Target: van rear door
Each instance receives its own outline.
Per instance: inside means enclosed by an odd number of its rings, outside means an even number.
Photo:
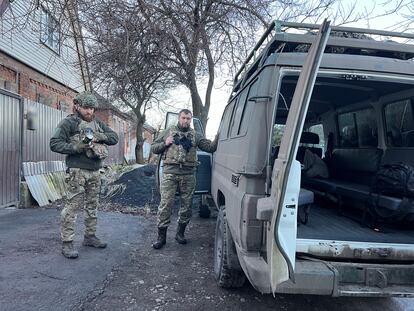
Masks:
[[[298,145],[314,84],[321,60],[330,32],[330,22],[325,20],[321,26],[315,40],[310,48],[296,86],[280,147],[278,157],[275,161],[272,176],[272,187],[270,197],[266,198],[266,206],[270,203],[272,207],[276,207],[273,212],[270,224],[270,232],[267,242],[268,263],[272,290],[274,293],[279,284],[289,279],[294,282],[294,276],[296,245],[297,205],[300,188],[301,165],[295,158],[295,151]]]

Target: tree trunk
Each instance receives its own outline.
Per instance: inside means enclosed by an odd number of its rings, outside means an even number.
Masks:
[[[143,115],[138,111],[134,111],[137,117],[136,138],[136,145],[135,149],[136,163],[142,164],[146,163],[143,155],[143,145],[145,140],[143,138],[143,125],[145,122],[145,115]]]
[[[204,129],[206,128],[208,112],[204,111],[206,110],[204,106],[199,93],[197,87],[195,79],[193,79],[192,83],[188,86],[191,96],[192,100],[193,116],[200,119]]]
[[[215,75],[215,66],[212,54],[208,43],[208,39],[206,34],[204,34],[203,39],[204,47],[205,45],[204,52],[205,53],[207,60],[209,77],[208,79],[208,83],[205,96],[205,104],[203,108],[202,115],[204,119],[205,117],[205,123],[203,123],[204,130],[206,131],[206,127],[208,118],[209,111],[211,103],[211,96],[214,83]]]

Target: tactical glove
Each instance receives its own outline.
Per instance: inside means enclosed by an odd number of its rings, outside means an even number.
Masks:
[[[86,151],[89,147],[89,145],[84,143],[81,141],[73,144],[73,148],[76,153],[82,153]]]
[[[93,141],[98,143],[102,143],[106,141],[109,138],[103,133],[99,132],[95,132],[94,135],[94,137]]]

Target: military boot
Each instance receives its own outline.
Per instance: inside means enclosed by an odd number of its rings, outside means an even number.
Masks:
[[[72,240],[68,242],[63,242],[62,245],[62,252],[63,256],[70,259],[74,259],[78,257],[78,252],[74,249]]]
[[[186,244],[187,242],[187,241],[184,236],[184,234],[186,227],[187,224],[182,223],[178,223],[177,231],[175,239],[180,244]]]
[[[107,244],[108,243],[103,242],[98,238],[94,235],[90,236],[86,235],[85,234],[83,242],[83,246],[86,246],[98,248],[106,248]]]
[[[166,243],[166,241],[167,227],[160,227],[162,228],[158,228],[158,237],[156,242],[152,244],[152,245],[154,249],[161,249]]]

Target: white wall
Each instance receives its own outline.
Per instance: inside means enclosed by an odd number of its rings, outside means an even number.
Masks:
[[[78,59],[74,39],[70,37],[70,33],[67,22],[61,20],[61,41],[60,56],[44,44],[40,42],[40,21],[42,9],[35,6],[36,1],[23,0],[25,1],[14,1],[0,19],[0,51],[7,53],[23,63],[30,66],[39,71],[65,85],[75,90],[80,91],[84,89],[80,71],[76,67],[78,63]]]

